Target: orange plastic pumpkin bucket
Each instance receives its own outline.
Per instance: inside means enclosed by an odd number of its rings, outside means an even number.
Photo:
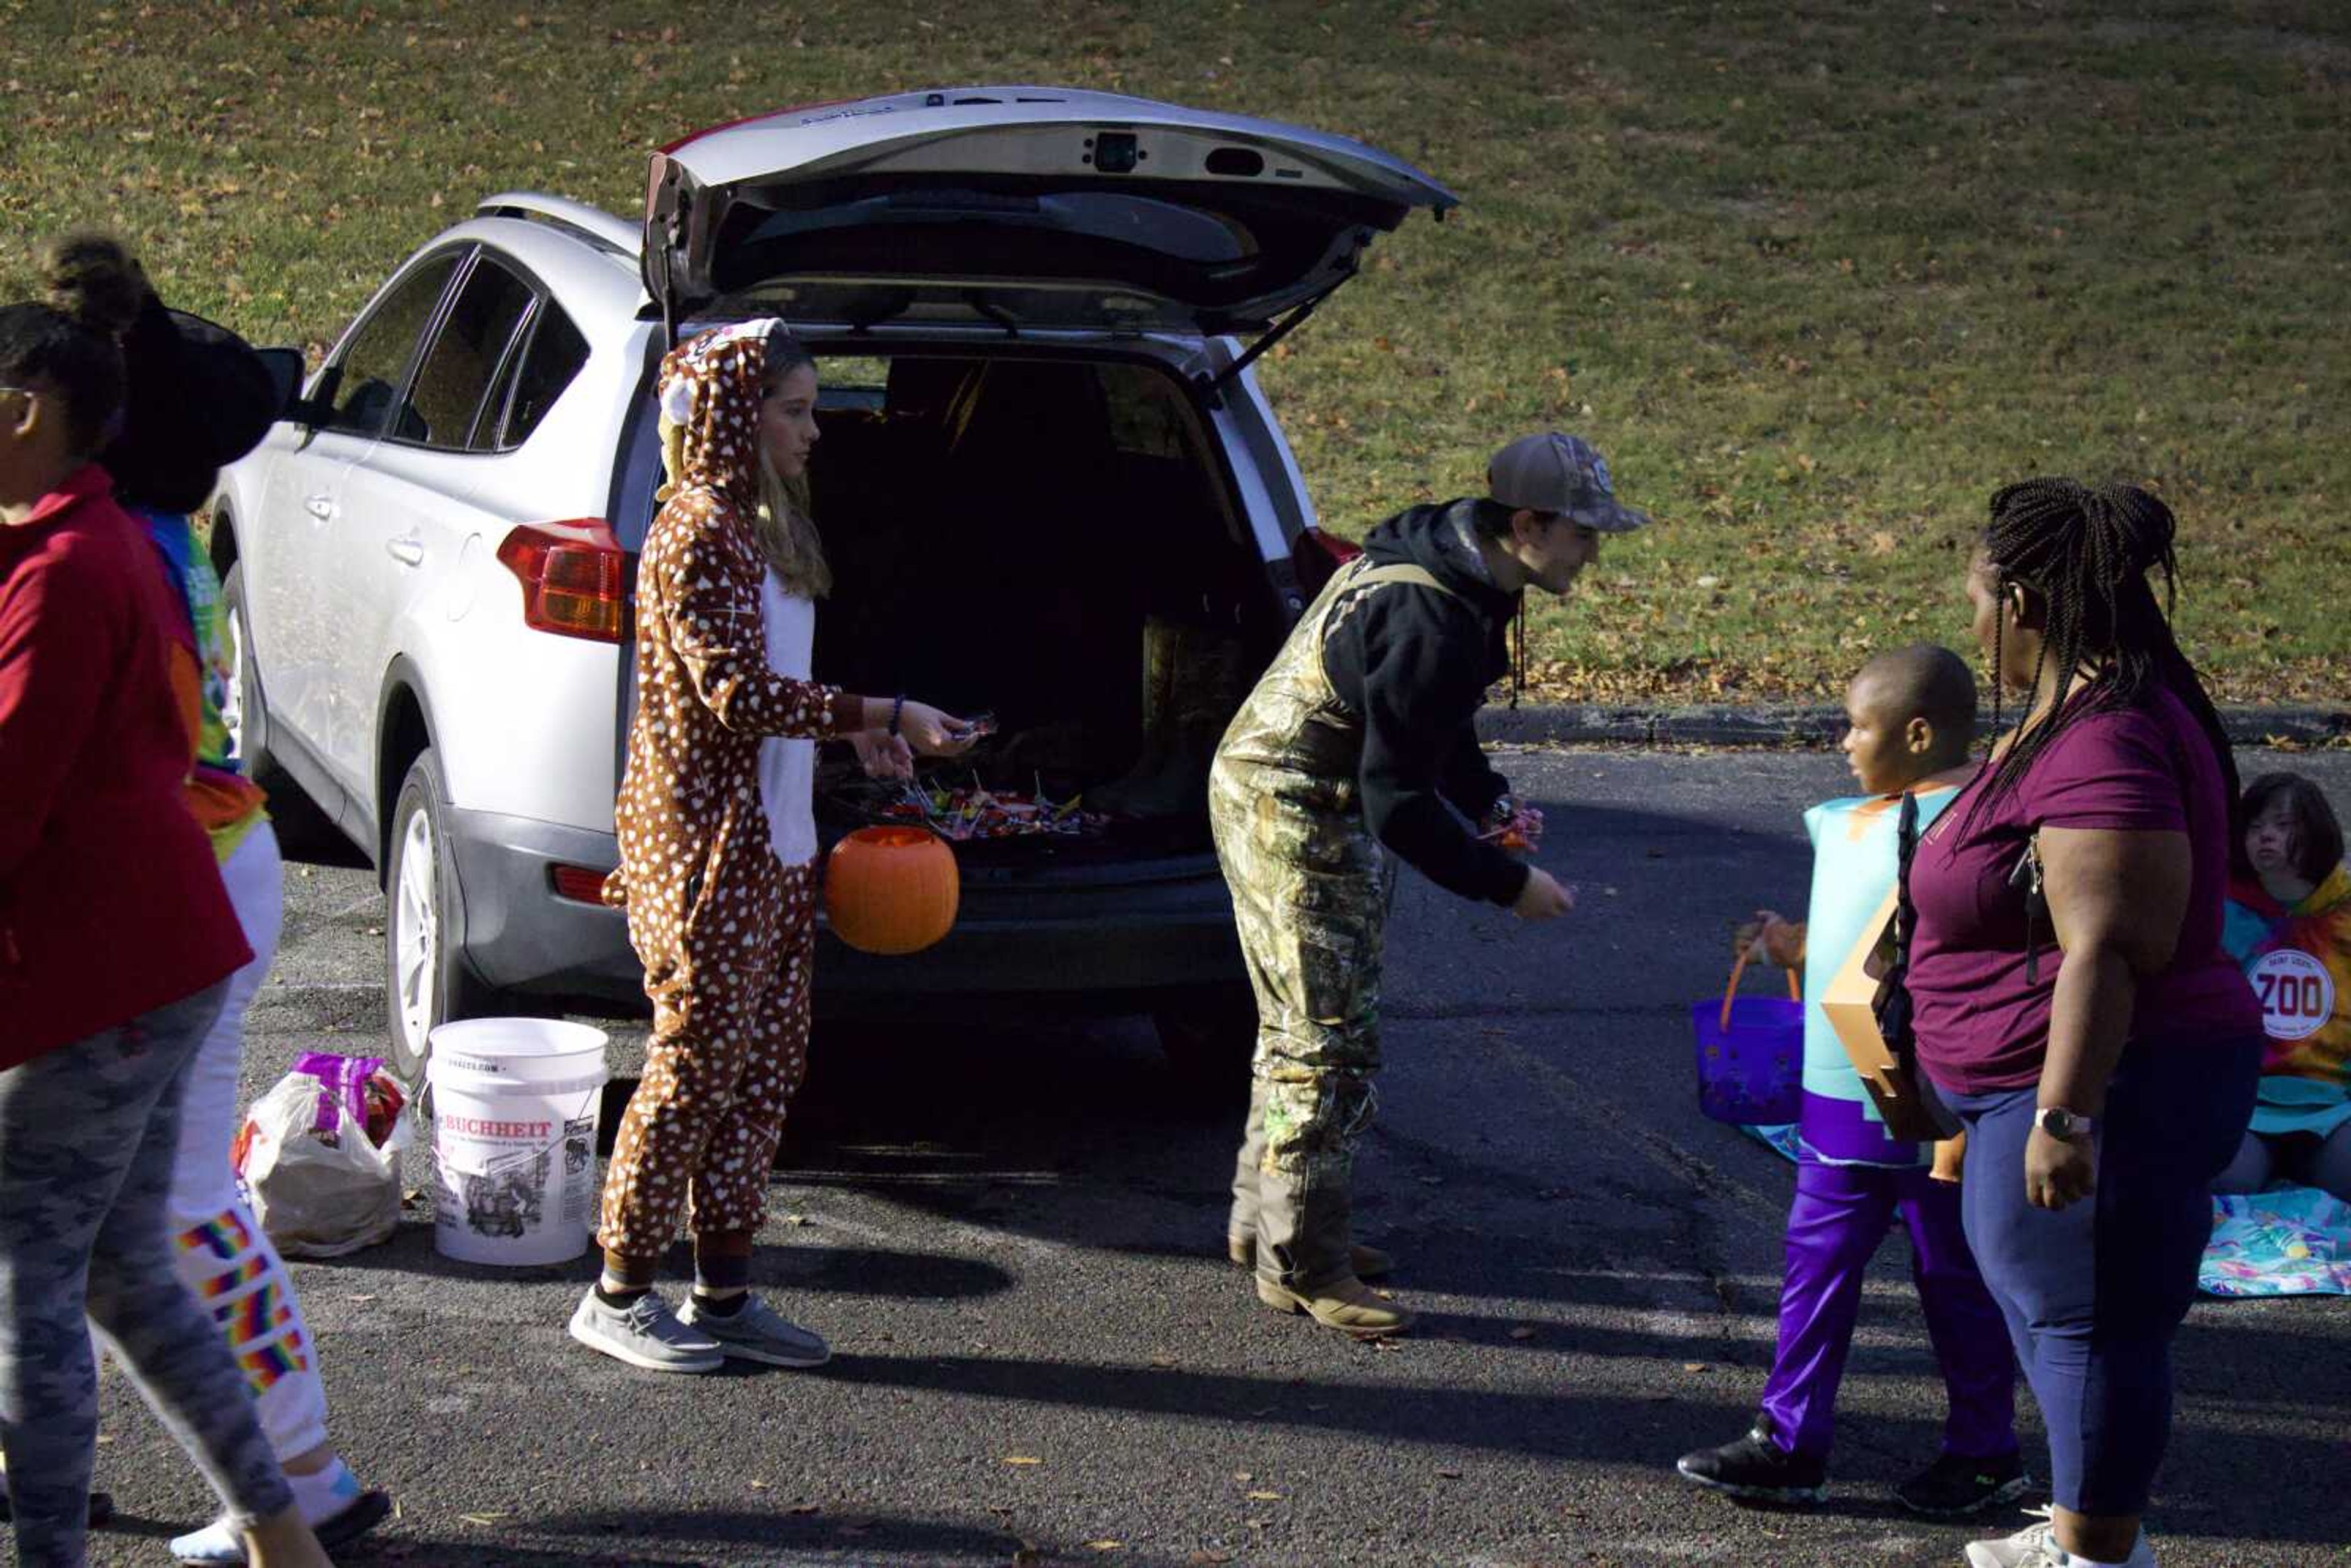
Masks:
[[[959,905],[959,873],[954,852],[943,840],[926,829],[909,826],[878,826],[859,829],[839,841],[828,858],[824,894],[829,923],[834,935],[850,946],[867,953],[887,956],[909,954],[933,946],[953,927]]]

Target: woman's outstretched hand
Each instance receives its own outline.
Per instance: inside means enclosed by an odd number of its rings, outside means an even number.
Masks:
[[[903,736],[893,737],[880,728],[855,732],[849,737],[849,742],[866,775],[872,778],[912,779],[914,752]]]
[[[974,743],[973,726],[926,704],[907,699],[899,713],[900,737],[916,753],[927,756],[953,756],[961,754]]]

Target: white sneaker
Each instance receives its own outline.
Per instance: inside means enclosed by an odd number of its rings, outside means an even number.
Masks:
[[[808,1368],[824,1364],[830,1358],[829,1348],[821,1337],[786,1320],[754,1295],[745,1295],[741,1308],[730,1314],[709,1312],[690,1296],[678,1317],[683,1324],[716,1341],[722,1354],[783,1367]]]
[[[346,1464],[338,1457],[329,1470],[316,1477],[288,1477],[301,1516],[312,1528],[322,1548],[330,1550],[358,1539],[391,1515],[392,1501],[383,1490],[363,1490]],[[201,1530],[172,1539],[168,1547],[176,1562],[192,1568],[218,1568],[247,1563],[242,1532],[224,1517]]]
[[[2052,1525],[2044,1520],[2001,1540],[1971,1542],[1964,1549],[1970,1568],[2066,1568],[2067,1554],[2056,1544]]]
[[[2069,1568],[2082,1561],[2071,1555],[2054,1541],[2053,1526],[2044,1520],[2001,1541],[1971,1542],[1965,1549],[1970,1568]],[[2156,1568],[2156,1560],[2147,1537],[2142,1530],[2122,1568]]]
[[[579,1343],[636,1367],[655,1372],[697,1374],[716,1370],[725,1363],[717,1340],[684,1326],[657,1292],[647,1291],[622,1309],[606,1304],[590,1287],[569,1321],[569,1333]]]

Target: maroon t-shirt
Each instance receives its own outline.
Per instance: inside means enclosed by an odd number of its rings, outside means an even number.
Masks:
[[[2176,695],[2159,688],[2133,707],[2075,717],[2032,766],[2006,798],[1970,825],[1968,818],[1981,784],[1972,784],[1925,831],[1910,874],[1917,921],[1909,975],[1920,1063],[1938,1084],[1965,1093],[2036,1083],[2045,1057],[2052,998],[2064,957],[2044,913],[2035,935],[2039,949],[2037,984],[2026,980],[2026,894],[2009,880],[2037,828],[2184,831],[2189,840],[2193,879],[2172,964],[2137,988],[2131,1038],[2222,1039],[2260,1032],[2261,1016],[2249,986],[2220,942],[2230,861],[2231,806],[2224,777],[2203,731]]]

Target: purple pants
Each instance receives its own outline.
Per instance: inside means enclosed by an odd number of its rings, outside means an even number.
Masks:
[[[1761,1401],[1782,1444],[1793,1452],[1824,1458],[1831,1448],[1834,1401],[1852,1341],[1867,1264],[1900,1210],[1912,1240],[1914,1272],[1931,1340],[1949,1396],[1943,1451],[1982,1459],[2013,1454],[2020,1448],[2013,1426],[2016,1370],[2006,1322],[1980,1274],[1964,1236],[1959,1186],[1933,1181],[1926,1169],[1822,1164],[1807,1156],[1800,1162],[1786,1237],[1786,1273],[1781,1300],[1778,1349]]]

